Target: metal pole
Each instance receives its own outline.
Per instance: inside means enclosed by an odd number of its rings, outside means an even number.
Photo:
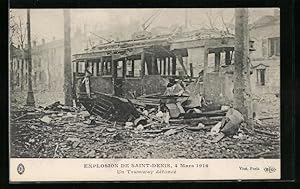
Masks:
[[[28,47],[27,51],[28,67],[28,89],[26,105],[29,106],[35,106],[35,101],[32,86],[32,67],[31,50],[31,39],[30,22],[30,9],[27,9],[27,33]]]

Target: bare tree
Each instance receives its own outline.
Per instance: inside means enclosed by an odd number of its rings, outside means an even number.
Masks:
[[[12,13],[10,9],[9,22],[9,43],[12,44],[13,44],[13,41],[17,31],[17,25],[15,21],[15,17]]]
[[[230,34],[231,33],[229,28],[228,24],[226,24],[224,20],[223,11],[222,12],[221,10],[220,15],[222,22],[224,28],[227,34]]]
[[[14,15],[12,11],[10,9],[9,26],[9,43],[11,44],[15,44],[16,46],[20,46],[23,50],[25,49],[25,45],[27,37],[27,32],[26,21],[20,16],[16,17],[18,16]],[[32,41],[36,41],[38,40],[38,36],[36,34],[32,34]]]
[[[16,25],[17,25],[16,35],[16,39],[19,46],[20,44],[20,46],[23,50],[25,47],[26,34],[27,34],[26,24],[24,22],[19,15]]]
[[[209,24],[209,28],[212,30],[218,30],[218,28],[216,26],[215,21],[216,19],[213,15],[210,9],[207,13],[206,11],[206,16],[208,20]]]
[[[215,14],[214,15],[210,9],[207,13],[206,11],[206,16],[208,21],[208,25],[206,25],[206,28],[208,28],[212,30],[220,31],[221,30],[225,32],[227,34],[232,34],[232,28],[229,27],[232,25],[233,25],[234,17],[233,15],[232,20],[231,18],[230,22],[225,22],[224,16],[222,11],[219,12],[219,19]],[[223,26],[217,26],[216,21],[218,20],[221,19],[222,25]]]
[[[27,33],[26,22],[21,16],[17,16],[12,13],[14,12],[10,10],[9,25],[9,39],[10,44],[14,44],[17,46],[19,46],[24,50],[27,37]]]

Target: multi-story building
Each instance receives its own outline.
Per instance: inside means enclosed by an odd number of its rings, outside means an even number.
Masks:
[[[27,76],[28,78],[27,69],[27,61],[25,51],[19,47],[15,47],[15,46],[11,44],[10,47],[10,86],[11,90],[16,91],[14,90],[20,91],[24,90],[27,84]]]
[[[64,72],[64,43],[63,39],[56,40],[54,39],[51,41],[47,42],[42,38],[40,45],[35,41],[32,42],[32,83],[35,97],[36,101],[40,104],[45,104],[50,103],[54,101],[59,101],[64,102]],[[15,94],[13,95],[25,102],[24,100],[26,96],[28,76],[26,50],[26,46],[24,50],[11,45],[10,52],[10,86],[11,92]],[[71,47],[72,54],[83,50],[86,46],[86,39],[84,35],[79,31],[74,34],[71,40]]]
[[[280,22],[279,9],[274,10],[274,15],[267,15],[260,18],[253,23],[251,27],[250,34],[251,39],[254,41],[254,47],[257,51],[253,51],[250,55],[252,61],[251,62],[253,66],[253,74],[251,78],[252,89],[254,93],[258,95],[269,94],[279,94],[280,90]]]

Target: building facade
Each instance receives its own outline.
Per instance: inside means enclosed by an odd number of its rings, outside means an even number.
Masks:
[[[35,97],[37,104],[45,105],[50,103],[56,101],[64,102],[64,39],[57,40],[53,39],[52,41],[46,42],[43,38],[39,44],[35,41],[32,42],[32,84]],[[28,78],[26,48],[24,49],[18,48],[12,45],[11,44],[10,51],[10,89],[14,96],[24,103],[26,98],[26,94],[28,90],[27,86]],[[78,52],[82,51],[86,46],[86,39],[84,35],[79,31],[74,34],[71,40],[71,47],[72,54]]]
[[[254,47],[256,51],[251,52],[250,56],[253,67],[253,73],[251,79],[252,88],[254,93],[258,95],[269,94],[280,94],[280,22],[279,9],[274,11],[274,15],[267,15],[260,18],[256,21],[253,24],[250,31],[250,36],[254,43]]]
[[[13,91],[23,91],[25,88],[26,90],[28,73],[27,70],[27,61],[25,51],[19,47],[15,47],[15,46],[11,44],[10,47],[10,62],[9,66],[10,70],[10,89]]]

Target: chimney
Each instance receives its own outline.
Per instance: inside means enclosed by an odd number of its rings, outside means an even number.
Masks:
[[[33,42],[33,47],[36,47],[37,43],[37,41],[35,39]]]
[[[280,17],[280,9],[278,8],[277,7],[274,11],[274,17]]]
[[[42,39],[42,45],[46,44],[45,43],[45,39]]]

